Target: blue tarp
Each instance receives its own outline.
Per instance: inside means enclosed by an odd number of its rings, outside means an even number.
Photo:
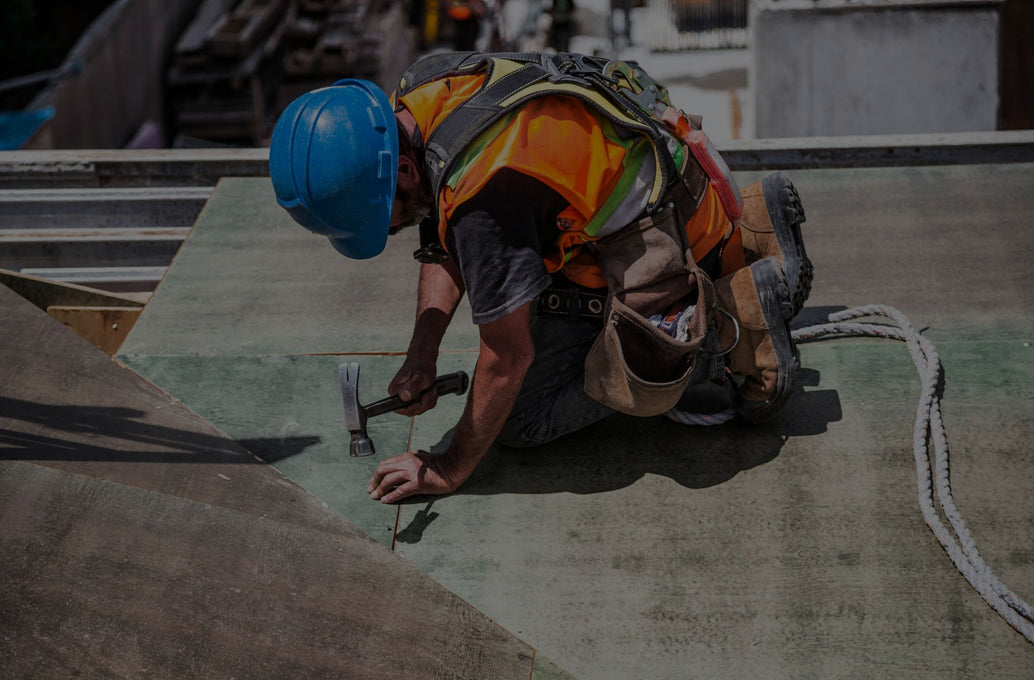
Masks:
[[[53,106],[31,111],[11,112],[0,112],[0,150],[14,150],[18,149],[35,134],[44,123],[53,117],[55,112]]]

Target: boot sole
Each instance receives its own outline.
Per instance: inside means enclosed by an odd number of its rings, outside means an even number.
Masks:
[[[803,207],[798,192],[788,176],[780,172],[765,177],[762,182],[763,196],[773,225],[783,262],[783,269],[795,316],[804,305],[810,293],[813,279],[813,266],[806,252],[800,226],[806,219]]]
[[[791,337],[789,321],[797,314],[788,292],[786,280],[776,258],[770,257],[753,263],[750,268],[779,368],[775,389],[771,398],[763,402],[750,401],[737,397],[733,406],[739,415],[749,422],[761,422],[770,418],[783,408],[792,394],[800,364],[799,352]]]

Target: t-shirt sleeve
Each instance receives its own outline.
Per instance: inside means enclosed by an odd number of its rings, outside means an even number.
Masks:
[[[483,324],[500,319],[536,297],[549,285],[551,278],[542,259],[543,243],[556,236],[556,217],[566,204],[562,197],[546,185],[525,175],[509,170],[503,170],[495,174],[479,193],[459,206],[453,215],[446,235],[447,247],[458,264],[466,289],[474,324]]]

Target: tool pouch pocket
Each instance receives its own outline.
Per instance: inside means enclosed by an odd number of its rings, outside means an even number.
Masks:
[[[713,313],[715,294],[711,281],[695,263],[688,247],[678,210],[673,205],[595,243],[594,248],[609,289],[603,329],[588,353],[585,364],[585,391],[592,398],[617,411],[638,416],[661,415],[674,406],[693,377],[698,351],[707,333]],[[676,305],[695,305],[689,323],[687,340],[679,341],[654,326],[648,317]]]

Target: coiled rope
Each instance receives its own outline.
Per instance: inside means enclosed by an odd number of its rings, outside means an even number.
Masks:
[[[906,343],[922,383],[914,430],[914,453],[917,476],[919,502],[925,521],[956,567],[989,605],[1030,642],[1034,644],[1034,609],[999,580],[983,560],[954,502],[951,491],[948,443],[941,413],[939,391],[943,383],[941,364],[932,343],[918,332],[901,312],[891,307],[871,305],[829,314],[828,322],[795,329],[792,333],[793,340],[800,343],[839,337],[864,336],[902,341]],[[866,317],[881,317],[893,321],[895,326],[857,320]],[[934,492],[937,500],[954,533],[945,526],[935,508]]]
[[[845,337],[873,337],[906,342],[922,384],[914,429],[914,450],[919,502],[925,521],[958,570],[993,609],[1030,642],[1034,644],[1034,609],[999,580],[983,560],[956,506],[951,493],[948,444],[941,413],[939,391],[944,382],[939,358],[931,342],[917,331],[901,312],[889,306],[873,305],[849,309],[828,315],[826,322],[793,329],[791,338],[798,343]],[[665,415],[684,424],[711,425],[729,421],[728,411],[717,414],[693,414],[677,411]],[[955,534],[945,525],[934,506],[935,498]],[[892,321],[894,325],[860,320],[869,317],[880,317]]]

